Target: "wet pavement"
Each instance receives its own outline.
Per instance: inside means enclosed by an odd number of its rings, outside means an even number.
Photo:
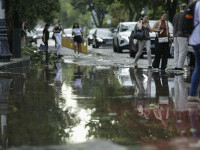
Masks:
[[[108,56],[92,53],[87,55],[83,55],[78,59],[73,57],[73,53],[70,52],[64,56],[62,61],[45,67],[41,65],[30,66],[28,69],[23,68],[15,70],[5,70],[4,75],[0,73],[0,89],[1,139],[1,149],[9,148],[14,149],[66,149],[70,150],[83,149],[105,149],[114,150],[136,149],[149,150],[168,149],[173,150],[196,149],[200,149],[200,144],[199,140],[200,134],[200,103],[188,103],[187,99],[190,87],[190,83],[192,70],[186,67],[187,71],[181,72],[175,72],[169,68],[166,72],[154,71],[145,67],[146,59],[141,60],[140,69],[135,69],[130,66],[128,61],[123,63],[119,58],[126,59],[128,54],[115,54]],[[96,142],[81,144],[92,140],[98,140]],[[121,63],[110,61],[117,58]],[[9,72],[13,76],[4,76]],[[119,144],[114,146],[112,143]],[[130,61],[134,60],[131,57]]]

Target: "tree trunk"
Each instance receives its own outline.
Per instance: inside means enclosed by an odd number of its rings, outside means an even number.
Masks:
[[[99,26],[97,23],[97,22],[94,15],[92,11],[94,10],[91,10],[91,14],[96,27],[98,28]]]

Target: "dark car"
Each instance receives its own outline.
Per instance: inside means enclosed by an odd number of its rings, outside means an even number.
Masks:
[[[27,40],[29,43],[33,43],[37,44],[38,36],[36,33],[37,32],[31,31],[29,32],[27,32]]]
[[[93,35],[96,29],[97,28],[93,28],[92,30],[91,28],[87,37],[88,41],[88,45],[91,45],[93,40]]]
[[[99,48],[99,46],[112,46],[113,44],[113,34],[111,30],[112,29],[106,28],[97,28],[94,33],[93,35],[92,46],[94,48]]]
[[[132,38],[133,34],[131,34],[129,43],[130,47],[130,57],[135,57],[136,54],[138,49],[138,45],[135,45],[133,41],[134,41],[133,36]],[[155,42],[156,34],[155,32],[151,32],[150,34],[151,46],[151,53],[154,54],[155,54]],[[172,22],[168,22],[170,37],[174,38],[173,37],[173,27],[171,23]],[[155,25],[156,20],[149,20],[150,27],[153,28],[154,23]],[[142,54],[141,57],[143,57],[143,54],[146,54],[146,49],[145,46]]]

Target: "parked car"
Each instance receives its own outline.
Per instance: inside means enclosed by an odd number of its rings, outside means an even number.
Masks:
[[[133,41],[133,37],[131,35],[130,40],[130,57],[135,57],[136,54],[138,49],[138,45],[135,45]],[[155,42],[156,34],[155,32],[151,32],[150,34],[151,46],[151,53],[154,54],[155,54]],[[173,27],[171,22],[168,22],[170,36],[172,40],[173,38]],[[150,27],[153,28],[154,23],[155,25],[156,20],[149,20]],[[146,47],[144,47],[143,54],[141,56],[142,58],[145,53],[146,55]],[[170,49],[170,46],[169,47]]]
[[[91,28],[87,37],[88,41],[88,45],[91,45],[92,43],[93,35],[96,29],[97,28],[93,28],[92,30]]]
[[[28,32],[27,33],[27,40],[29,43],[33,43],[37,44],[38,36],[36,32],[32,31]]]
[[[99,46],[112,46],[113,44],[113,34],[111,30],[112,29],[106,28],[97,28],[94,33],[93,36],[92,43],[92,47],[95,48],[99,48]]]
[[[113,48],[114,52],[117,52],[122,53],[122,50],[125,49],[129,49],[129,40],[131,33],[135,26],[137,22],[121,22],[118,26],[116,32],[114,33],[113,40]]]

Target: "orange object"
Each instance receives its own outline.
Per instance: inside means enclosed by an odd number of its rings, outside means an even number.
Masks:
[[[195,18],[191,15],[187,14],[184,16],[188,19],[192,19]]]

